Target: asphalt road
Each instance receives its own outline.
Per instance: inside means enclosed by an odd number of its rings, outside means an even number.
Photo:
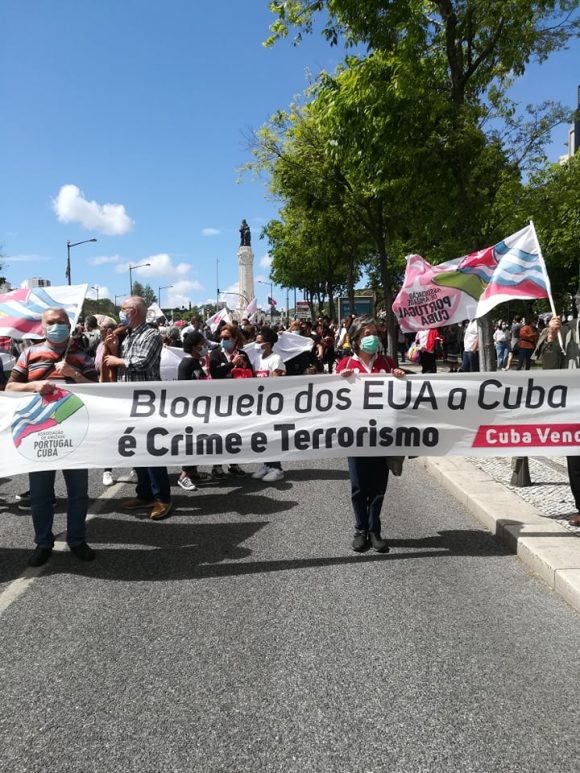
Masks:
[[[98,550],[97,562],[83,565],[67,551],[55,552],[44,571],[23,573],[33,543],[30,517],[17,511],[12,495],[27,485],[23,478],[0,482],[0,664],[0,771],[9,773],[220,772],[256,771],[366,773],[578,771],[580,752],[580,618],[469,518],[418,463],[408,462],[403,478],[390,481],[384,532],[393,545],[390,555],[352,554],[349,490],[345,461],[289,465],[285,482],[271,487],[245,478],[187,493],[175,487],[175,514],[158,523],[118,512],[119,501],[134,491],[128,482],[103,490],[98,472],[91,473],[93,500],[89,542]],[[61,499],[57,522],[63,527]]]

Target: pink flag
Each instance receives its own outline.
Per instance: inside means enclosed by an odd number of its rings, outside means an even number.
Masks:
[[[252,316],[257,312],[258,306],[257,299],[255,296],[250,302],[247,306],[244,317],[251,321]]]
[[[393,304],[393,309],[402,330],[410,332],[443,326],[467,319],[471,320],[482,316],[500,303],[515,299],[536,299],[550,297],[550,285],[534,226],[530,225],[493,246],[433,267],[419,255],[408,255],[404,283]]]

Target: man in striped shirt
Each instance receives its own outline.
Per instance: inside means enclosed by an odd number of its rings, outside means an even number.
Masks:
[[[6,391],[37,393],[41,395],[53,394],[59,387],[57,382],[74,383],[90,383],[98,381],[98,375],[92,359],[82,351],[69,347],[70,333],[70,322],[66,311],[61,308],[48,308],[42,315],[42,326],[46,341],[30,347],[21,354],[12,370]],[[54,535],[52,530],[54,515],[54,496],[55,470],[42,470],[29,473],[31,509],[37,547],[28,560],[29,566],[42,566],[50,558],[54,544]],[[85,525],[88,507],[88,470],[63,470],[67,491],[67,542],[72,553],[80,559],[87,561],[94,559],[95,553],[86,542],[86,529]]]

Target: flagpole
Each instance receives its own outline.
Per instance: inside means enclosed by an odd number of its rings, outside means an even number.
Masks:
[[[540,259],[540,264],[546,281],[546,285],[548,292],[548,298],[553,316],[558,316],[556,311],[551,289],[551,283],[548,276],[547,269],[535,227],[533,221],[530,219],[530,225],[532,229],[538,252],[538,255]],[[564,347],[561,331],[558,331],[558,340],[563,351]]]

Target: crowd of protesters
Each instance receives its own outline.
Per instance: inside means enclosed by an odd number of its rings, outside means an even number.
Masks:
[[[347,378],[354,373],[385,373],[400,378],[410,371],[404,367],[408,359],[419,364],[422,373],[437,373],[438,362],[447,366],[449,373],[479,371],[479,334],[476,320],[406,335],[399,330],[398,351],[401,367],[387,355],[387,325],[369,318],[349,316],[338,325],[323,315],[313,323],[306,319],[294,319],[286,331],[283,325],[256,324],[248,319],[210,327],[197,317],[186,326],[169,325],[163,320],[148,320],[146,303],[137,295],[123,301],[118,323],[110,317],[89,317],[72,332],[64,309],[46,309],[41,323],[46,340],[27,344],[20,353],[7,381],[0,383],[7,390],[48,395],[56,391],[58,381],[69,383],[161,381],[160,363],[164,347],[183,349],[175,378],[185,380],[256,378],[336,373]],[[388,552],[388,543],[381,535],[380,514],[392,465],[378,457],[350,457],[348,461],[355,528],[352,550]],[[54,544],[53,524],[55,471],[38,471],[29,474],[29,490],[19,496],[21,509],[31,509],[36,546],[28,564],[41,567],[50,557]],[[493,336],[499,369],[508,370],[515,359],[517,370],[529,369],[541,332],[542,322],[517,316],[510,322],[498,320]],[[152,521],[168,518],[172,509],[171,484],[166,466],[133,469],[131,476],[136,482],[135,496],[122,502],[123,509],[148,511]],[[67,541],[72,553],[85,562],[96,556],[86,541],[85,523],[88,505],[88,470],[63,470],[67,491]],[[182,467],[177,483],[184,490],[195,491],[198,485],[229,476],[250,477],[268,484],[284,480],[281,462],[267,462],[251,473],[232,463],[201,472],[196,465]],[[309,340],[299,353],[285,359],[274,351],[279,334],[287,333]],[[113,469],[103,470],[103,485],[114,484]],[[580,506],[580,492],[574,492]]]

